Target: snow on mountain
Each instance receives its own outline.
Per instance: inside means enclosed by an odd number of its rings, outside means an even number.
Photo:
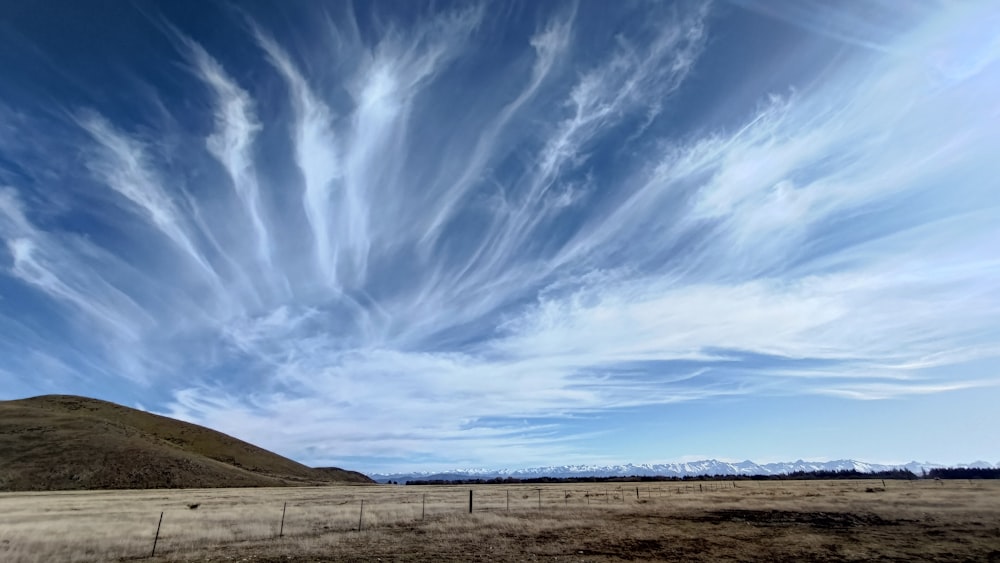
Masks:
[[[514,478],[523,479],[549,477],[556,478],[581,477],[656,476],[676,477],[708,475],[779,475],[797,472],[857,470],[866,473],[899,469],[906,469],[918,475],[927,470],[946,467],[940,464],[913,461],[902,465],[889,465],[869,463],[855,460],[839,460],[824,462],[798,460],[793,462],[783,462],[760,464],[748,460],[734,463],[714,460],[653,464],[590,465],[586,464],[537,467],[524,469],[496,469],[476,468],[429,472],[369,474],[377,482],[420,480],[444,480]],[[957,467],[989,468],[994,466],[987,462],[977,461],[970,464],[962,464]]]
[[[985,461],[980,460],[967,464],[963,464],[959,466],[962,467],[973,468],[980,469],[990,469],[994,467],[993,465]]]

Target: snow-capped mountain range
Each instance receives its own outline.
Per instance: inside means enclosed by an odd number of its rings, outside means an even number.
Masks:
[[[692,462],[644,464],[594,465],[570,465],[539,467],[520,469],[458,469],[445,471],[374,474],[368,476],[379,482],[395,481],[401,483],[411,480],[445,480],[511,478],[525,479],[547,477],[557,478],[580,477],[655,476],[678,477],[704,475],[778,475],[796,472],[855,470],[861,472],[874,472],[898,469],[907,469],[919,476],[923,470],[947,467],[941,464],[915,461],[899,465],[876,464],[853,460],[780,462],[761,464],[748,461],[732,463],[712,459]],[[967,464],[959,464],[952,467],[989,468],[1000,467],[1000,461],[995,465],[983,460]]]

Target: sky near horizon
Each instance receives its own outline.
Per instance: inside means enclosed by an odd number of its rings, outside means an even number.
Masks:
[[[0,5],[0,400],[52,393],[92,396],[209,426],[311,465],[335,465],[368,472],[703,459],[770,461],[850,458],[883,463],[1000,461],[1000,35],[1000,8],[995,2],[873,1],[567,2],[252,2],[47,0]]]

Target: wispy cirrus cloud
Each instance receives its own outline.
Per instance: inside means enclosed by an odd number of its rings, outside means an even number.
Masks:
[[[224,167],[240,200],[256,241],[256,255],[259,265],[252,270],[254,275],[268,278],[275,290],[288,290],[288,282],[275,261],[271,230],[272,219],[266,215],[265,205],[255,167],[254,143],[261,127],[249,94],[233,81],[220,64],[197,43],[181,35],[181,42],[188,51],[198,77],[209,87],[215,98],[215,131],[206,140],[206,148]]]
[[[92,269],[95,265],[116,268],[123,267],[113,257],[90,245],[85,240],[74,237],[57,237],[38,229],[28,218],[23,203],[13,189],[0,189],[0,235],[4,239],[10,260],[10,275],[66,307],[76,330],[99,335],[106,343],[95,347],[96,363],[108,372],[116,372],[123,376],[144,379],[156,366],[142,357],[117,351],[118,346],[135,346],[140,344],[143,334],[153,326],[153,317],[125,292],[115,287]],[[38,329],[30,329],[15,321],[11,331],[29,331],[31,344],[38,346],[49,346]],[[43,363],[49,367],[60,365],[58,371],[64,374],[70,370],[56,357],[37,349],[32,351],[36,357],[50,358]],[[72,350],[72,345],[67,341],[65,348]]]
[[[99,178],[102,184],[113,190],[134,206],[135,210],[145,215],[149,222],[210,276],[215,277],[216,273],[199,250],[186,220],[178,206],[160,183],[147,160],[145,148],[139,142],[124,135],[99,115],[89,114],[81,118],[80,126],[91,135],[96,144],[96,151],[87,164],[92,173]]]
[[[993,281],[1000,271],[992,154],[1000,142],[995,88],[1000,50],[981,23],[995,16],[981,6],[939,7],[845,38],[840,23],[816,35],[844,50],[807,76],[787,76],[788,89],[747,93],[745,70],[706,66],[725,16],[706,4],[611,11],[624,22],[613,35],[584,4],[542,11],[525,26],[505,28],[483,6],[384,19],[344,12],[301,27],[297,38],[251,14],[237,28],[246,52],[224,58],[181,27],[168,29],[183,91],[198,104],[164,96],[166,111],[208,108],[184,119],[184,151],[154,140],[151,124],[106,108],[66,107],[81,146],[78,164],[31,175],[30,155],[15,153],[29,173],[0,193],[0,223],[9,295],[31,289],[45,308],[0,302],[0,327],[29,345],[16,367],[32,362],[62,381],[72,370],[106,382],[123,373],[159,391],[158,411],[206,424],[318,464],[360,459],[370,469],[417,459],[421,464],[490,463],[500,447],[519,463],[602,457],[601,431],[577,420],[695,401],[784,396],[880,399],[935,395],[998,384],[981,366],[996,363],[1000,295]],[[709,130],[687,115],[715,112],[697,94],[719,88],[742,98],[713,103],[754,109]],[[816,11],[790,11],[778,17],[808,31],[822,25]],[[44,334],[73,334],[72,348],[45,341]],[[73,204],[46,211],[49,191]],[[839,23],[859,16],[842,6]]]

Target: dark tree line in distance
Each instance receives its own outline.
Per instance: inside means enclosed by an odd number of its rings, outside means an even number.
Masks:
[[[1000,479],[1000,468],[935,468],[927,472],[927,477],[939,479]]]

